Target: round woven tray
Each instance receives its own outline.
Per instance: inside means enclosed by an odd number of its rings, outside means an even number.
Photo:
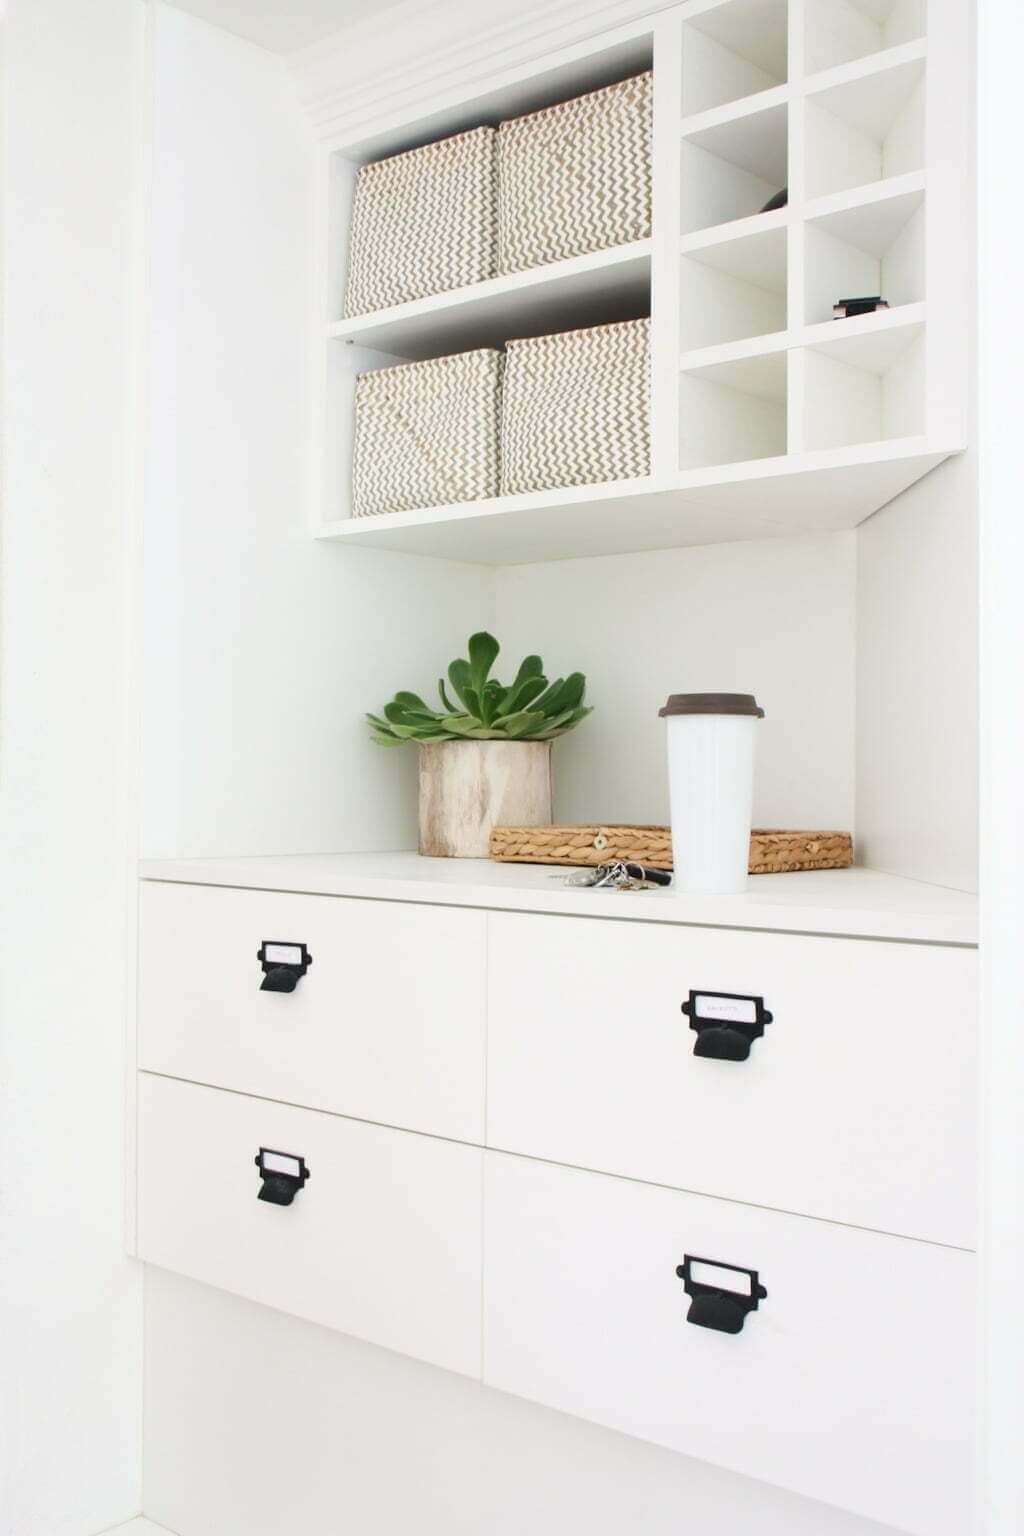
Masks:
[[[663,826],[592,825],[588,826],[494,827],[490,837],[490,857],[496,861],[591,866],[615,860],[628,860],[659,869],[672,869],[671,829]],[[851,834],[837,831],[803,831],[756,828],[751,835],[749,873],[772,873],[848,867],[854,862]]]

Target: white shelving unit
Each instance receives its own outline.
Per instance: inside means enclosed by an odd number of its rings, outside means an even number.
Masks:
[[[948,152],[948,128],[926,101],[954,103],[964,94],[954,53],[940,45],[945,0],[933,0],[928,32],[919,0],[691,0],[676,10],[549,60],[360,143],[329,142],[324,156],[322,324],[317,398],[317,537],[495,565],[853,527],[964,444],[963,366],[967,319],[961,303],[966,255],[948,225],[962,204],[961,166]],[[654,64],[654,238],[348,320],[340,319],[354,170],[366,159],[591,88]],[[643,479],[354,519],[349,498],[353,383],[361,370],[649,313],[652,317],[653,468]],[[882,293],[891,309],[845,322],[831,319],[838,298]],[[785,188],[785,208],[758,211]]]

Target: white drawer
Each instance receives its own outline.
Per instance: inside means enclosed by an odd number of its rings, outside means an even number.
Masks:
[[[487,1384],[924,1536],[963,1536],[970,1526],[973,1300],[974,1258],[968,1253],[488,1152],[486,1160],[484,1379]],[[735,1335],[687,1322],[689,1299],[675,1270],[687,1255],[756,1270],[767,1295]]]
[[[139,1076],[139,1255],[146,1261],[442,1367],[478,1377],[480,1372],[482,1152],[474,1148],[144,1074]],[[254,1160],[262,1148],[305,1160],[311,1176],[289,1206],[259,1200],[261,1179]]]
[[[317,896],[143,882],[140,896],[139,1065],[148,1070],[471,1142],[483,1141],[486,920],[481,912]],[[260,990],[265,975],[256,954],[265,940],[307,945],[313,962],[291,993]]]
[[[488,1145],[601,1171],[971,1248],[975,1235],[976,954],[971,949],[501,913],[491,917],[488,1067]],[[695,1057],[697,1036],[680,1010],[692,991],[760,996],[773,1018],[742,1061]]]

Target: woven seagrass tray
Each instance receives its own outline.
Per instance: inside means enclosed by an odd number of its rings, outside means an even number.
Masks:
[[[490,834],[490,857],[496,861],[584,866],[594,866],[614,860],[629,860],[660,869],[672,869],[671,835],[668,826],[588,826],[495,827]],[[755,874],[849,867],[854,862],[851,834],[835,831],[798,831],[756,828],[751,834],[749,872]]]

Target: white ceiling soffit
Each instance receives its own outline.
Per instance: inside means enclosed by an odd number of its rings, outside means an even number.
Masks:
[[[274,52],[288,53],[305,48],[353,24],[364,22],[387,11],[397,0],[170,0],[176,7]]]

